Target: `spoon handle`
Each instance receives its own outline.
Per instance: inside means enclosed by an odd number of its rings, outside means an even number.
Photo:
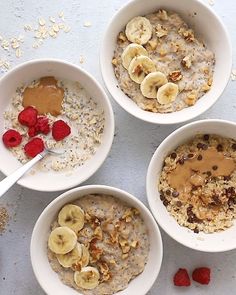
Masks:
[[[0,182],[0,197],[7,191],[8,191],[11,186],[15,183],[33,166],[40,160],[44,157],[45,153],[41,153],[36,156],[31,160],[18,169],[14,172],[5,178]]]

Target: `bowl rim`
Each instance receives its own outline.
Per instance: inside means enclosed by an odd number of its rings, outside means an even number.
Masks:
[[[52,58],[39,58],[35,59],[21,63],[13,68],[0,78],[0,85],[4,83],[5,79],[9,79],[12,74],[28,66],[32,66],[41,63],[52,63],[59,64],[70,67],[78,71],[84,75],[85,79],[90,81],[92,83],[101,91],[101,95],[103,98],[103,103],[106,105],[108,112],[107,112],[110,123],[107,129],[108,136],[106,141],[105,148],[104,156],[102,160],[97,167],[95,164],[92,171],[89,175],[83,176],[79,182],[74,181],[74,182],[66,186],[60,185],[53,188],[44,188],[40,186],[36,187],[30,183],[26,184],[22,183],[22,178],[16,182],[23,187],[33,190],[37,191],[48,192],[54,192],[69,189],[76,186],[81,184],[93,175],[102,165],[106,159],[111,149],[113,143],[115,128],[115,123],[114,114],[111,103],[106,93],[103,88],[97,80],[88,72],[79,66],[65,60]],[[7,175],[0,165],[0,170],[3,174],[7,176]]]
[[[176,137],[184,132],[184,130],[191,128],[194,126],[211,123],[215,123],[226,124],[230,125],[236,129],[236,122],[222,119],[201,119],[203,120],[198,120],[187,124],[177,129],[171,133],[163,140],[154,153],[150,161],[147,172],[146,177],[146,193],[149,207],[155,219],[160,226],[168,236],[182,245],[191,249],[207,253],[218,253],[233,250],[236,248],[236,246],[227,246],[223,249],[218,250],[213,248],[207,250],[199,246],[189,245],[181,239],[181,236],[173,238],[170,230],[165,226],[165,221],[162,222],[157,213],[152,206],[152,202],[154,197],[150,191],[151,184],[150,179],[155,171],[154,166],[159,154],[160,149],[168,142],[169,142],[171,138]],[[181,227],[176,220],[175,219],[175,223],[177,227]],[[163,162],[164,158],[161,158],[162,162]],[[181,144],[181,139],[178,143]],[[168,210],[166,214],[169,214]]]
[[[150,123],[164,125],[168,125],[177,124],[190,121],[190,120],[194,119],[204,113],[212,107],[222,95],[228,84],[230,80],[231,70],[232,72],[233,55],[231,39],[228,31],[225,25],[221,19],[216,12],[212,9],[205,3],[199,0],[188,0],[193,2],[207,10],[217,21],[220,25],[224,33],[225,37],[227,41],[227,47],[229,51],[228,62],[229,62],[228,73],[226,76],[227,81],[223,87],[218,91],[218,95],[216,95],[214,100],[206,107],[202,110],[197,110],[193,109],[189,113],[188,117],[182,116],[178,119],[172,118],[167,121],[162,122],[162,118],[158,117],[153,118],[148,116],[149,112],[141,109],[141,113],[137,114],[135,108],[127,106],[119,98],[120,95],[116,95],[113,90],[114,86],[111,82],[106,74],[106,61],[105,57],[103,53],[106,46],[106,38],[114,23],[125,10],[127,10],[135,4],[137,0],[131,0],[120,7],[112,17],[109,22],[104,32],[100,48],[99,60],[102,77],[104,83],[106,88],[112,97],[116,102],[121,107],[127,112],[133,116],[143,121]],[[182,111],[178,111],[167,114],[174,114]],[[156,113],[159,115],[166,115],[164,114]],[[129,99],[127,95],[125,95],[127,99]],[[195,108],[195,105],[191,107],[191,108]],[[201,98],[205,96],[203,95]]]
[[[150,290],[157,278],[160,272],[163,258],[163,243],[161,233],[158,225],[155,219],[148,208],[144,205],[142,201],[137,198],[133,195],[124,190],[114,187],[106,185],[98,185],[94,184],[92,185],[87,185],[71,189],[63,193],[57,197],[51,202],[46,206],[38,218],[34,226],[31,237],[30,246],[30,255],[31,263],[33,270],[35,276],[42,289],[46,292],[47,291],[45,282],[40,275],[41,271],[37,267],[37,254],[34,248],[34,244],[37,244],[37,239],[40,233],[39,234],[38,228],[43,219],[48,215],[48,211],[57,203],[64,199],[64,205],[67,201],[66,200],[72,193],[84,191],[84,195],[86,195],[88,190],[97,190],[98,192],[107,191],[102,193],[114,194],[114,197],[120,199],[115,195],[119,194],[124,196],[124,201],[129,200],[133,202],[138,204],[142,211],[141,214],[145,215],[150,220],[152,228],[155,229],[155,234],[159,242],[160,247],[158,253],[159,261],[155,268],[155,274],[152,280],[148,286],[145,285],[145,294]],[[82,195],[77,198],[84,197]],[[119,293],[114,293],[115,295]]]

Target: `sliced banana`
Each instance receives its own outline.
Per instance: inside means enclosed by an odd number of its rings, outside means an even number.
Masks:
[[[48,246],[51,251],[57,254],[65,254],[71,251],[75,246],[77,242],[77,237],[74,231],[67,227],[57,227],[51,232],[48,241]]]
[[[139,84],[141,84],[141,83],[145,77],[147,75],[152,72],[156,72],[156,68],[155,64],[149,57],[141,55],[142,56],[140,56],[133,58],[129,66],[128,71],[130,78],[135,82]]]
[[[148,56],[148,53],[145,48],[141,45],[135,43],[131,43],[125,48],[121,56],[123,67],[124,65],[124,68],[128,69],[129,66],[131,61],[134,57],[142,55],[144,56]]]
[[[61,254],[57,254],[56,256],[58,261],[63,267],[68,268],[72,266],[75,263],[79,262],[82,256],[82,245],[79,243],[78,242],[75,246],[75,248],[71,251],[63,255]]]
[[[67,204],[69,205],[65,205],[61,210],[58,215],[58,223],[62,226],[66,226],[73,230],[76,233],[82,229],[84,225],[84,211],[78,206],[71,204]]]
[[[82,268],[80,272],[78,271],[77,270],[74,274],[74,280],[77,286],[84,289],[93,289],[98,286],[100,277],[99,271],[94,267],[88,266],[83,268]]]
[[[152,36],[152,26],[150,22],[147,18],[141,16],[137,16],[132,19],[127,23],[125,32],[127,37],[130,42],[137,43],[142,45],[147,43]]]
[[[145,77],[140,86],[141,91],[143,95],[144,96],[148,98],[156,98],[157,96],[157,92],[158,88],[167,83],[168,81],[165,75],[161,72],[152,72]]]
[[[89,250],[82,244],[81,243],[82,249],[82,254],[80,262],[82,268],[83,267],[84,267],[88,265],[89,263],[90,257]]]
[[[161,104],[168,104],[174,101],[176,98],[179,92],[178,85],[174,84],[175,83],[168,82],[168,83],[160,87],[157,92],[157,101]]]

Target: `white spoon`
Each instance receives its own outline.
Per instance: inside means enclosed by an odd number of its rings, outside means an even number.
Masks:
[[[30,169],[39,161],[43,158],[49,153],[55,155],[60,155],[64,153],[64,150],[52,150],[45,148],[45,150],[36,156],[31,160],[24,165],[8,176],[0,182],[0,198],[6,192]]]

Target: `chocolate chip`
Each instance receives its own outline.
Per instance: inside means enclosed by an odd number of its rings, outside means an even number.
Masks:
[[[172,152],[170,156],[173,160],[174,159],[178,156],[177,155],[174,151],[173,154]]]
[[[182,202],[181,201],[177,201],[176,204],[177,207],[181,207],[182,206]]]
[[[200,223],[201,220],[198,218],[197,217],[193,212],[192,215],[188,217],[187,221],[190,223]]]
[[[234,151],[236,151],[236,143],[233,143],[235,144],[231,144],[233,145],[231,146]]]
[[[214,202],[214,204],[218,205],[222,203],[221,202],[218,195],[214,195],[212,198]]]
[[[182,158],[178,160],[178,163],[181,165],[185,164],[184,163],[184,159]]]
[[[207,134],[206,133],[203,137],[204,140],[207,141],[209,140],[209,135]]]
[[[197,227],[194,229],[194,233],[199,233],[199,229]]]
[[[190,155],[189,153],[187,157],[189,158],[193,158],[194,156],[193,152],[192,154],[191,152]]]
[[[166,198],[163,202],[164,206],[167,207],[169,203],[169,202]]]
[[[201,149],[202,147],[202,143],[198,143],[197,146],[198,149]]]
[[[218,152],[222,152],[223,150],[223,146],[220,144],[217,145],[217,150]]]
[[[198,155],[197,160],[201,161],[203,157],[201,156],[203,155]]]
[[[172,194],[173,197],[175,198],[179,196],[179,192],[175,191],[173,191]]]
[[[229,176],[224,176],[224,180],[226,181],[230,181],[231,177]]]
[[[208,145],[204,144],[202,144],[202,148],[203,150],[207,150],[208,149]]]
[[[217,167],[219,166],[216,165],[212,166],[213,171],[214,170],[217,170],[219,168]]]
[[[160,200],[163,201],[165,200],[165,198],[163,194],[160,194]]]
[[[166,195],[170,195],[171,193],[171,192],[168,188],[166,191]]]
[[[213,174],[209,171],[206,172],[208,176],[209,177]]]
[[[229,198],[228,201],[228,206],[233,206],[234,204],[234,199],[233,198]]]

